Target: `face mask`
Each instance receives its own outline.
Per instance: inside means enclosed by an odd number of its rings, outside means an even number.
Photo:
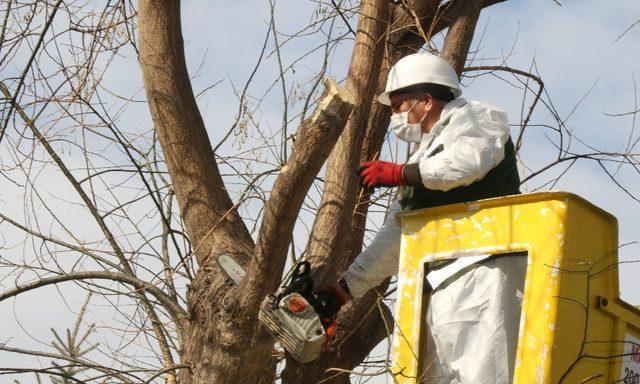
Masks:
[[[413,109],[418,102],[417,100],[408,111],[396,114],[392,114],[389,126],[389,129],[401,140],[407,142],[420,143],[423,135],[421,125],[426,116],[426,112],[419,123],[409,124],[408,119],[409,112]]]

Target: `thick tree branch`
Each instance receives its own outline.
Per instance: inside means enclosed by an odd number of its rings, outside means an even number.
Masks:
[[[240,262],[246,262],[253,249],[253,242],[247,229],[235,210],[231,210],[233,204],[226,190],[215,161],[214,153],[193,93],[184,55],[184,47],[180,19],[180,3],[176,1],[142,0],[139,7],[140,64],[152,119],[161,145],[188,235],[196,248],[195,254],[200,266],[210,256],[225,252],[245,255]]]
[[[360,17],[346,85],[346,89],[354,96],[355,105],[357,105],[327,162],[327,168],[322,198],[309,243],[307,259],[313,264],[316,271],[315,280],[319,282],[335,278],[338,272],[339,264],[334,260],[344,248],[349,237],[359,184],[356,170],[360,162],[360,153],[372,104],[377,87],[377,82],[384,51],[384,34],[386,30],[386,21],[389,17],[389,0],[368,0],[361,3],[359,13]]]
[[[386,29],[388,24],[390,7],[388,0],[365,0],[360,5],[358,27],[345,88],[354,96],[357,105],[327,162],[322,199],[308,245],[307,258],[314,265],[314,281],[318,284],[335,279],[341,270],[345,247],[351,232],[353,214],[359,185],[356,170],[360,160],[360,154],[370,112],[378,84],[377,80],[384,54]],[[318,361],[311,364],[301,365],[289,359],[282,375],[283,383],[296,383],[299,377],[304,377],[310,381],[316,381],[326,377],[326,368],[338,366],[351,369],[362,361],[369,351],[381,338],[371,337],[375,332],[378,321],[372,316],[367,316],[365,324],[356,330],[353,323],[350,319],[354,318],[361,324],[361,305],[371,305],[370,300],[364,299],[349,311],[352,316],[344,316],[340,321],[340,329],[355,335],[367,335],[363,338],[375,344],[369,345],[356,336],[352,337],[345,346],[344,354],[336,353],[328,354]],[[330,382],[344,381],[344,375]],[[356,340],[354,347],[349,347]],[[345,354],[351,356],[348,360]]]
[[[389,60],[393,63],[406,54],[414,52],[430,41],[425,41],[425,37],[429,39],[441,31],[449,27],[459,14],[458,7],[469,1],[465,0],[451,0],[443,3],[439,0],[406,0],[395,6],[393,20],[390,26],[388,41]],[[481,0],[483,9],[506,0]]]
[[[264,296],[277,288],[285,263],[288,247],[292,237],[293,228],[303,201],[314,179],[330,153],[345,125],[354,106],[351,95],[348,91],[342,90],[333,80],[327,79],[325,83],[325,90],[316,110],[311,118],[302,123],[298,129],[292,153],[275,182],[268,201],[265,206],[263,222],[258,237],[255,255],[242,286],[243,293],[241,303],[244,312],[255,317],[259,305]]]
[[[442,52],[442,57],[446,59],[452,65],[459,77],[462,72],[473,37],[475,32],[475,28],[484,2],[484,0],[468,0],[459,2],[454,7],[456,16],[449,28],[448,32],[446,36]]]
[[[215,262],[215,256],[224,253],[231,254],[242,266],[247,263],[254,251],[253,240],[230,198],[216,164],[213,150],[194,96],[185,60],[179,1],[141,0],[139,6],[140,64],[151,115],[164,155],[187,234],[192,242],[199,269],[187,292],[189,320],[181,352],[182,363],[193,364],[193,371],[180,370],[181,382],[216,382],[229,377],[255,382],[261,378],[266,382],[273,376],[274,367],[270,359],[259,361],[252,365],[240,367],[236,359],[241,358],[252,360],[256,354],[267,354],[270,347],[269,339],[260,336],[253,325],[236,327],[238,321],[246,321],[238,311],[236,289],[232,289],[231,282]],[[257,316],[257,306],[251,313]]]

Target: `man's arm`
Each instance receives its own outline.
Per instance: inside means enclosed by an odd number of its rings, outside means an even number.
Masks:
[[[505,144],[509,138],[510,133],[506,113],[484,102],[472,102],[455,113],[439,139],[442,150],[432,155],[427,153],[415,164],[396,164],[384,161],[372,161],[364,163],[359,170],[362,184],[369,189],[382,186],[390,187],[402,185],[417,186],[422,185],[429,189],[447,191],[456,187],[468,185],[481,179],[505,158]]]
[[[506,112],[484,103],[476,102],[456,114],[442,133],[444,144],[443,151],[431,157],[422,157],[419,162],[419,170],[421,182],[425,187],[430,189],[446,191],[459,186],[468,185],[483,178],[489,171],[504,159],[504,147],[510,135]],[[415,166],[411,168],[404,170],[405,176],[411,174],[415,178]]]
[[[363,252],[359,254],[343,276],[351,296],[355,298],[361,297],[369,290],[377,286],[388,277],[394,275],[397,271],[399,259],[399,254],[401,234],[401,226],[394,216],[402,210],[398,201],[394,201],[391,205],[384,223],[382,227],[370,244]]]
[[[485,103],[477,102],[465,109],[460,111],[452,118],[443,135],[444,142],[443,151],[433,156],[420,159],[419,163],[402,165],[378,161],[366,163],[360,170],[360,175],[366,187],[422,184],[431,189],[447,190],[463,185],[467,185],[483,177],[504,158],[504,146],[509,137],[509,129],[506,113]],[[395,201],[392,205],[383,226],[367,249],[360,254],[348,269],[343,276],[349,292],[336,283],[332,285],[335,292],[344,298],[361,297],[370,289],[378,285],[386,278],[396,273],[398,269],[401,226],[395,219],[395,214],[401,210],[399,202]]]
[[[396,273],[398,266],[401,226],[394,217],[401,209],[399,202],[395,201],[390,207],[382,227],[369,246],[357,256],[355,260],[339,280],[319,290],[316,295],[326,305],[320,309],[322,316],[334,319],[342,306],[354,298],[360,298],[371,289],[377,286],[385,279]]]

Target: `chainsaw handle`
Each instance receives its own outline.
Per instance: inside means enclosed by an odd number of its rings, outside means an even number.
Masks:
[[[305,260],[297,264],[294,270],[293,271],[291,279],[292,282],[296,280],[301,277],[305,277],[310,275],[310,269],[311,271],[310,262],[306,260]]]
[[[286,288],[282,295],[283,296],[293,292],[297,292],[306,298],[311,297],[313,290],[313,280],[308,276],[302,276],[292,280],[292,281],[289,287]]]
[[[311,267],[309,261],[305,260],[295,265],[290,278],[288,284],[282,287],[281,291],[276,295],[271,306],[275,309],[283,297],[291,293],[295,292],[300,294],[308,300],[312,300],[313,286],[313,281],[310,276]]]

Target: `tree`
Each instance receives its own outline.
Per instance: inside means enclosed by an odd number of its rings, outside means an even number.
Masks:
[[[285,107],[277,144],[270,138],[234,156],[221,156],[210,140],[186,63],[179,2],[141,0],[137,8],[126,2],[110,2],[101,9],[59,0],[54,3],[7,1],[0,44],[1,64],[6,66],[25,50],[30,52],[25,65],[0,83],[6,101],[0,143],[12,147],[13,163],[3,169],[5,180],[26,189],[32,202],[31,223],[24,223],[0,212],[0,219],[22,233],[55,262],[3,262],[4,268],[29,271],[29,281],[17,283],[0,295],[0,301],[40,288],[71,281],[108,299],[110,295],[135,306],[126,310],[113,305],[134,331],[135,337],[122,336],[124,341],[145,339],[155,358],[126,358],[120,349],[113,350],[113,360],[106,363],[86,356],[28,350],[0,345],[2,350],[57,360],[49,369],[30,370],[72,381],[147,382],[165,380],[170,383],[274,382],[283,353],[273,351],[273,339],[258,325],[257,312],[263,297],[277,289],[290,256],[294,263],[303,256],[313,264],[315,280],[321,284],[335,279],[361,251],[370,201],[388,198],[388,193],[371,196],[360,189],[355,171],[359,163],[379,155],[384,141],[389,111],[372,100],[384,87],[388,70],[401,56],[423,49],[434,50],[434,37],[446,30],[441,52],[462,75],[480,12],[500,0],[403,1],[369,0],[318,5],[318,18],[308,28],[332,31],[334,23],[347,23],[357,15],[357,28],[335,38],[330,32],[323,46],[327,61],[333,45],[352,35],[354,40],[348,72],[342,85],[327,78],[319,98],[315,92],[327,69],[324,64],[308,89],[295,133],[289,134],[288,104],[292,91],[285,88],[285,68],[279,59],[283,36],[277,32],[272,9],[264,46],[272,35]],[[300,365],[288,358],[281,375],[282,382],[349,382],[348,372],[363,362],[373,347],[388,335],[393,320],[383,300],[389,281],[340,314],[341,335],[332,352],[313,364]],[[67,228],[44,196],[37,175],[50,162],[73,189],[72,204],[78,204],[98,229],[96,240],[85,240],[77,229]],[[146,99],[121,100],[103,85],[103,75],[111,61],[129,48],[139,60]],[[293,232],[301,214],[314,198],[313,188],[323,188],[304,255],[296,255]],[[526,93],[534,94],[531,112],[541,97],[544,87],[539,75],[503,66],[466,67],[467,73],[505,71],[518,77]],[[154,129],[130,131],[117,123],[122,108],[138,109],[149,108]],[[240,107],[228,136],[254,123],[247,90],[253,74],[237,95]],[[247,276],[235,287],[215,261],[219,254],[229,254],[247,269]],[[564,162],[579,157],[637,165],[631,150],[627,153],[595,153],[566,156]],[[263,147],[274,150],[270,165],[262,166],[260,156],[249,153]],[[48,210],[56,229],[50,230],[40,224],[41,209]],[[242,183],[244,190],[234,193],[230,180]],[[530,113],[520,126],[519,148]],[[69,55],[59,47],[67,33]],[[233,170],[233,179],[223,177],[221,167]],[[75,156],[85,165],[77,170],[66,163],[77,163]],[[560,154],[569,155],[560,141]],[[4,372],[23,372],[9,367]]]

